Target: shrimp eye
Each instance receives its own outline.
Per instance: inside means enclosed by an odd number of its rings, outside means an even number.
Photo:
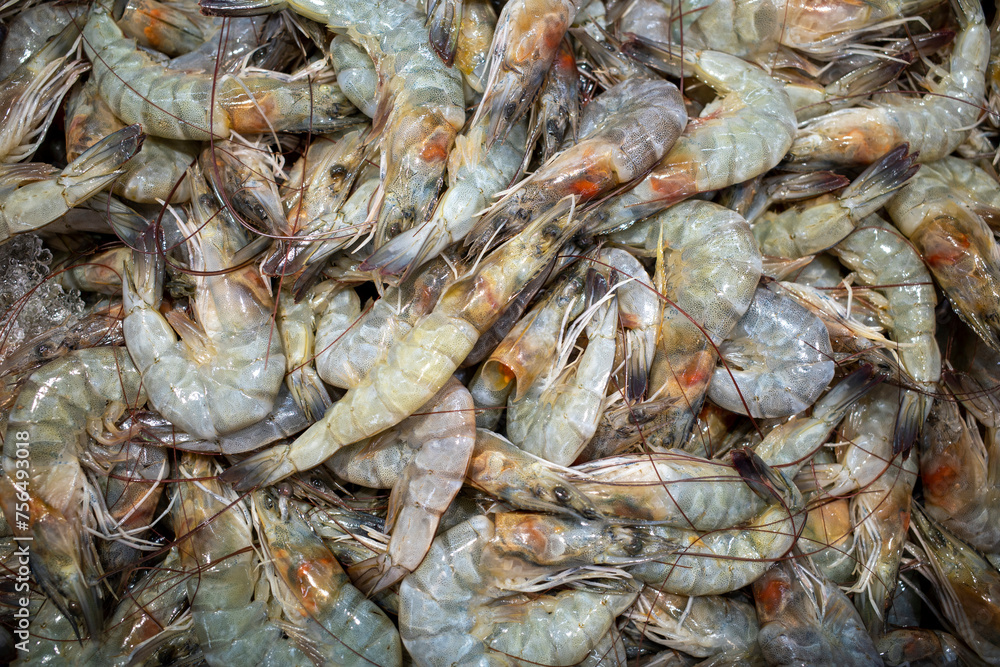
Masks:
[[[504,108],[503,113],[505,118],[509,119],[515,114],[517,110],[517,105],[513,102],[509,102]]]
[[[347,170],[345,166],[337,164],[331,167],[329,171],[329,175],[331,179],[337,180],[341,179],[347,175]]]
[[[274,507],[274,503],[273,499],[269,496],[265,496],[265,506],[268,510],[272,510]]]
[[[553,493],[557,501],[564,504],[570,500],[570,494],[567,489],[561,486],[553,488]]]

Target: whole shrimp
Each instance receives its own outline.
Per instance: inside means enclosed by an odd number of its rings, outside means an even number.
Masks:
[[[720,96],[704,109],[700,117],[690,120],[673,147],[639,183],[627,192],[600,204],[587,218],[584,229],[591,234],[605,233],[623,228],[700,192],[715,190],[746,181],[771,169],[783,158],[795,134],[796,121],[792,105],[782,86],[761,69],[736,57],[716,52],[685,50],[684,69],[714,90]]]
[[[58,172],[50,166],[36,163],[26,163],[14,165],[0,165],[0,244],[15,235],[33,231],[47,225],[88,199],[115,180],[123,171],[123,166],[139,151],[145,137],[139,125],[131,125],[103,138]]]
[[[807,409],[827,387],[834,375],[833,352],[826,327],[817,316],[788,297],[764,288],[758,288],[748,310],[718,348],[723,362],[715,371],[707,395],[713,402],[731,411],[756,417],[787,417]]]
[[[564,197],[572,195],[580,202],[586,202],[640,177],[670,151],[687,122],[687,114],[678,89],[667,81],[646,79],[629,79],[607,90],[585,107],[580,120],[579,141],[551,158],[527,178],[510,188],[476,224],[466,242],[473,253],[511,236],[521,230],[526,224]]]
[[[893,223],[914,245],[961,318],[988,344],[996,350],[1000,350],[998,307],[1000,303],[1000,250],[987,223],[955,185],[956,175],[969,175],[967,170],[957,166],[958,158],[947,158],[941,161],[924,165],[919,172],[886,206]]]
[[[736,213],[712,203],[697,201],[680,204],[611,237],[614,242],[657,257],[658,267],[654,283],[665,302],[661,315],[659,341],[649,374],[648,403],[657,405],[643,424],[639,418],[644,402],[606,412],[595,438],[598,442],[609,441],[608,450],[615,451],[641,440],[652,447],[671,447],[685,441],[703,401],[715,362],[715,352],[709,341],[718,346],[748,309],[761,273],[760,255],[747,222]]]
[[[518,555],[503,556],[494,545],[505,529],[488,516],[476,516],[456,526],[436,539],[422,565],[401,583],[399,627],[404,644],[418,665],[514,665],[523,660],[544,664],[573,664],[582,660],[613,623],[614,619],[634,601],[635,593],[593,592],[585,590],[570,590],[539,596],[529,600],[515,598],[499,605],[490,603],[506,593],[504,579],[517,576]],[[540,540],[551,534],[554,548],[567,548],[559,533],[541,532],[544,526],[525,525],[523,518],[506,525],[515,539],[525,527]],[[576,533],[595,550],[594,528],[584,527]],[[511,546],[515,555],[524,552],[516,541]],[[535,566],[527,568],[533,573],[539,569]]]
[[[989,445],[985,444],[976,423],[971,417],[966,421],[962,419],[958,406],[949,396],[935,402],[924,429],[920,451],[920,470],[927,513],[959,537],[987,555],[1000,554],[1000,535],[996,518],[1000,509],[1000,481],[997,477],[997,461],[1000,456],[996,429],[987,429]]]
[[[288,614],[301,633],[307,637],[311,650],[327,661],[340,665],[375,665],[391,667],[400,665],[402,660],[399,635],[392,622],[374,602],[366,598],[352,583],[338,562],[289,500],[286,489],[273,487],[254,492],[253,506],[265,552],[285,589],[278,597],[292,598],[282,606],[296,610]]]
[[[137,47],[134,41],[126,38],[102,5],[98,4],[92,10],[84,31],[84,49],[93,66],[92,74],[102,97],[117,117],[128,123],[140,123],[149,135],[167,138],[200,140],[228,138],[232,130],[242,134],[275,131],[318,131],[335,129],[345,124],[343,117],[353,109],[335,85],[288,80],[280,75],[228,75],[217,81],[211,73],[192,73],[170,70]]]
[[[379,187],[375,195],[369,220],[376,222],[376,246],[424,220],[435,202],[440,183],[455,137],[465,120],[461,73],[445,66],[431,48],[427,30],[417,9],[398,0],[390,0],[377,5],[357,0],[287,0],[201,0],[202,10],[209,13],[232,15],[275,12],[288,7],[307,18],[324,23],[335,32],[346,35],[365,49],[378,68],[379,85],[375,117],[375,134],[382,146]]]
[[[797,258],[821,252],[847,237],[866,217],[882,207],[920,168],[914,163],[916,156],[908,153],[906,144],[896,147],[871,165],[837,196],[827,195],[801,203],[778,214],[766,213],[753,224],[754,235],[764,255]]]
[[[816,166],[869,164],[898,144],[906,141],[922,162],[932,162],[950,154],[964,141],[984,105],[985,77],[989,53],[989,35],[979,0],[955,0],[956,14],[960,25],[947,68],[934,68],[934,81],[928,81],[929,94],[917,99],[901,97],[879,102],[870,106],[839,110],[812,120],[799,131],[789,152],[791,161]]]
[[[88,523],[89,490],[80,461],[91,422],[102,422],[111,427],[127,407],[140,407],[147,398],[138,372],[122,347],[101,347],[75,351],[35,371],[22,387],[7,419],[3,461],[3,510],[17,535],[33,536],[31,566],[34,578],[67,619],[78,637],[99,635],[102,625],[101,593],[93,584],[99,572],[90,557],[90,534],[79,529]],[[27,527],[14,519],[28,513]],[[15,514],[15,503],[26,503],[27,510],[20,506]],[[24,454],[30,451],[30,464]]]
[[[272,300],[256,268],[252,266],[226,273],[217,273],[231,268],[233,254],[245,244],[241,228],[224,214],[216,211],[201,172],[194,168],[188,175],[195,190],[191,220],[179,224],[189,240],[187,245],[191,258],[191,270],[210,273],[195,276],[196,291],[192,304],[197,323],[176,310],[166,317],[159,312],[165,259],[157,246],[153,226],[144,235],[142,248],[135,251],[126,272],[124,291],[125,318],[123,325],[128,350],[141,373],[152,406],[184,431],[211,440],[261,421],[272,409],[284,376],[285,362],[279,335],[273,335]]]
[[[586,292],[589,307],[580,318],[581,322],[569,330],[568,341],[575,341],[577,332],[585,322],[587,345],[572,366],[567,366],[564,355],[557,355],[554,363],[526,391],[521,401],[508,405],[508,436],[523,450],[559,465],[567,465],[573,462],[596,431],[613,367],[616,343],[617,307],[616,298],[606,298],[607,284],[595,270],[588,273]]]
[[[844,265],[854,271],[860,284],[868,285],[886,298],[891,323],[887,328],[892,339],[900,344],[897,353],[902,368],[926,393],[908,392],[904,394],[897,420],[898,431],[896,449],[908,449],[930,410],[930,398],[941,375],[941,355],[935,336],[935,310],[937,300],[930,275],[918,252],[890,225],[876,214],[864,219],[856,230],[830,250]]]
[[[770,665],[835,665],[880,666],[882,661],[857,612],[851,602],[838,586],[794,561],[787,561],[775,565],[752,585],[761,630],[756,640]]]
[[[648,528],[653,538],[678,546],[671,555],[659,557],[627,568],[633,577],[661,591],[691,596],[716,595],[736,590],[756,580],[767,569],[769,562],[780,558],[793,546],[805,520],[803,499],[797,488],[781,474],[771,469],[751,452],[733,450],[733,461],[742,478],[766,503],[762,511],[743,526],[703,534],[694,530],[655,525]]]
[[[369,562],[358,563],[352,573],[359,588],[366,594],[376,593],[396,583],[419,565],[431,544],[440,518],[463,485],[476,437],[472,399],[467,389],[453,377],[433,398],[413,415],[369,441],[343,448],[331,457],[328,465],[342,477],[372,488],[392,487],[384,531],[392,535],[385,554]]]
[[[240,490],[280,480],[296,471],[315,467],[343,446],[373,435],[400,422],[429,400],[447,381],[474,346],[478,337],[492,325],[503,306],[547,265],[569,235],[576,231],[578,224],[562,216],[568,211],[558,206],[550,215],[543,217],[499,249],[483,259],[475,271],[447,288],[432,311],[422,319],[368,372],[367,376],[330,409],[324,417],[290,445],[273,447],[228,469],[223,477]]]
[[[292,639],[283,637],[284,627],[269,616],[268,599],[260,597],[258,556],[253,549],[250,513],[238,496],[215,479],[215,470],[211,458],[185,453],[177,465],[179,481],[174,487],[176,497],[171,514],[174,533],[182,538],[177,545],[182,564],[188,575],[186,582],[195,634],[206,662],[214,667],[239,664],[268,665],[301,665],[314,664]]]

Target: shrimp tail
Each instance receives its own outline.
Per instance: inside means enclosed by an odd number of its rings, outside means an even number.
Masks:
[[[104,138],[79,156],[64,169],[58,180],[66,185],[63,196],[71,207],[85,200],[109,184],[119,175],[124,164],[138,153],[146,136],[138,123],[126,127]]]
[[[411,572],[407,568],[396,565],[387,565],[388,558],[384,553],[361,561],[349,566],[346,570],[356,587],[365,595],[370,597],[375,595],[396,583]]]
[[[912,391],[904,391],[900,401],[899,410],[896,417],[893,439],[893,456],[903,453],[908,453],[915,441],[926,414],[926,400],[922,395]]]
[[[431,250],[437,246],[443,231],[434,226],[434,220],[430,220],[417,227],[408,230],[390,239],[363,262],[358,269],[362,271],[378,271],[381,276],[395,276],[398,281],[405,280],[415,268],[419,267],[426,261]],[[431,228],[425,233],[423,225]]]
[[[847,376],[815,403],[814,414],[834,415],[838,422],[849,407],[877,386],[886,379],[886,375],[878,372],[871,364],[865,364]]]
[[[268,484],[273,480],[282,479],[294,473],[298,470],[289,458],[290,445],[273,446],[267,450],[235,465],[223,472],[219,477],[220,481],[231,485],[237,493],[245,493]],[[313,430],[311,428],[306,434]]]
[[[869,215],[883,206],[919,169],[919,165],[915,163],[919,153],[909,153],[909,143],[903,143],[898,145],[869,166],[842,194],[841,199],[846,207],[855,213],[856,219]]]
[[[893,81],[913,62],[914,54],[907,52],[896,55],[894,59],[881,60],[863,67],[858,68],[848,73],[832,84],[827,90],[834,89],[838,94],[848,98],[855,97],[865,97],[879,90]]]
[[[789,485],[783,476],[765,463],[762,459],[751,450],[746,448],[731,451],[731,459],[734,467],[742,479],[761,499],[770,502],[783,496],[781,489],[787,489]]]
[[[287,8],[287,0],[200,0],[199,4],[202,13],[209,16],[244,17],[275,13],[279,12]]]
[[[431,0],[427,6],[427,15],[430,43],[434,50],[445,64],[449,67],[453,65],[457,49],[463,10],[463,0]]]

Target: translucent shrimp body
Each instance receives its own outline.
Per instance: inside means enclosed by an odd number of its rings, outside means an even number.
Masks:
[[[652,416],[652,423],[637,424],[630,416],[635,409],[627,407],[608,413],[595,438],[608,438],[620,441],[613,449],[642,440],[655,448],[675,446],[684,441],[702,404],[715,362],[715,352],[708,339],[718,346],[749,307],[761,272],[761,258],[749,227],[744,219],[734,212],[712,203],[696,201],[683,203],[611,237],[614,242],[657,257],[659,277],[654,281],[666,302],[661,315],[659,342],[649,375],[649,401],[669,401],[669,406]]]
[[[367,594],[376,593],[394,584],[417,568],[426,554],[442,516],[462,486],[476,440],[472,398],[467,389],[453,377],[437,394],[414,415],[369,441],[341,449],[331,459],[329,465],[343,477],[373,488],[392,488],[385,528],[391,537],[385,554],[370,562],[358,563],[355,582]]]
[[[585,229],[592,233],[604,233],[625,227],[700,192],[715,190],[746,181],[769,170],[784,157],[795,135],[796,121],[793,107],[783,87],[763,70],[736,57],[712,51],[693,52],[685,50],[686,65],[695,76],[718,93],[719,98],[705,108],[699,118],[691,119],[673,147],[645,178],[629,191],[602,204],[588,218]]]
[[[15,534],[33,537],[31,549],[31,568],[35,578],[47,595],[69,620],[79,636],[97,636],[102,627],[100,592],[92,583],[99,575],[96,565],[90,558],[89,534],[80,528],[88,523],[90,493],[80,460],[92,421],[113,425],[126,407],[140,407],[146,399],[139,374],[123,347],[104,347],[76,351],[37,370],[24,383],[9,414],[4,441],[3,469],[7,475],[0,477],[4,509],[11,526],[16,528],[14,502],[30,503],[29,526]],[[29,452],[17,442],[30,442],[30,465],[22,452]]]
[[[382,667],[398,667],[402,660],[399,635],[392,622],[374,602],[368,599],[355,587],[333,555],[281,490],[273,487],[255,492],[253,496],[254,512],[265,549],[285,589],[277,597],[286,599],[282,606],[312,643],[314,650],[326,660],[339,665],[378,665]],[[288,607],[293,607],[296,613],[288,613]]]
[[[957,0],[957,14],[961,28],[955,39],[947,71],[935,71],[936,81],[929,84],[930,94],[916,100],[902,96],[870,106],[839,110],[815,119],[800,130],[790,150],[791,161],[816,165],[862,165],[871,163],[899,143],[907,142],[923,163],[932,162],[950,154],[964,141],[984,106],[985,78],[990,46],[989,34],[979,0]]]
[[[307,470],[321,463],[341,447],[373,435],[400,422],[429,400],[447,381],[472,349],[481,334],[489,329],[505,305],[549,263],[569,234],[576,230],[576,225],[558,217],[563,211],[556,211],[553,216],[542,218],[481,262],[476,272],[453,284],[445,290],[433,311],[417,323],[409,333],[389,349],[387,356],[373,367],[362,382],[355,386],[327,412],[326,416],[290,445],[273,447],[228,469],[224,477],[241,490],[275,482],[299,470]]]
[[[628,79],[604,92],[585,107],[580,121],[579,141],[551,158],[527,178],[514,186],[477,223],[469,238],[475,250],[511,236],[562,198],[571,195],[583,202],[596,198],[614,188],[639,178],[671,149],[687,122],[687,114],[680,93],[674,85],[662,80]]]
[[[790,298],[759,287],[750,307],[719,348],[724,363],[716,369],[707,396],[717,404],[731,411],[759,418],[787,417],[808,408],[826,388],[833,378],[835,366],[827,328],[817,316]]]
[[[956,175],[971,177],[962,179],[966,184],[980,180],[977,172],[958,167],[958,158],[948,158],[941,161],[923,165],[920,171],[886,206],[893,223],[914,245],[961,318],[992,348],[1000,351],[1000,314],[1000,250],[987,223],[970,202],[966,187],[956,187]]]
[[[600,593],[578,590],[543,595],[531,601],[490,607],[489,603],[505,594],[502,588],[505,578],[512,575],[499,565],[519,560],[511,557],[497,563],[493,543],[497,529],[490,517],[478,516],[456,526],[436,539],[423,564],[400,585],[400,633],[404,644],[419,666],[453,665],[512,666],[527,661],[542,664],[574,664],[581,661],[607,631],[616,617],[634,601],[635,593]]]
[[[182,430],[210,441],[260,421],[270,413],[284,378],[285,359],[272,316],[273,300],[255,267],[195,277],[196,292],[192,301],[197,323],[173,313],[169,319],[160,313],[164,260],[150,232],[145,233],[145,248],[134,252],[131,265],[127,267],[124,289],[125,318],[123,327],[129,352],[141,372],[152,406]],[[225,215],[209,207],[214,202],[199,171],[188,173],[196,188],[192,220],[183,224],[194,271],[219,272],[231,268],[233,254],[245,245],[242,229]]]
[[[287,7],[308,18],[326,24],[332,31],[346,35],[364,48],[377,67],[380,84],[375,117],[376,132],[381,134],[382,157],[380,168],[382,182],[376,194],[370,220],[377,221],[376,244],[380,245],[393,236],[426,219],[436,199],[448,157],[457,134],[465,122],[464,99],[461,74],[457,69],[446,67],[431,47],[423,15],[414,7],[397,0],[389,0],[375,4],[361,0],[201,0],[202,9],[214,13],[236,14],[274,12]]]
[[[84,33],[84,49],[93,66],[93,74],[102,97],[117,117],[128,123],[140,123],[149,135],[167,138],[200,140],[228,138],[231,131],[248,134],[272,131],[316,131],[334,129],[344,124],[342,117],[354,109],[335,85],[323,84],[313,85],[308,81],[291,82],[278,75],[225,75],[217,81],[211,73],[187,73],[170,70],[137,48],[135,41],[126,38],[104,8],[98,5],[91,11]]]

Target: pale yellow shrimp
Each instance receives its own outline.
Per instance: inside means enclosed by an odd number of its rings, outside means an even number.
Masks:
[[[244,134],[278,131],[318,131],[334,129],[345,124],[342,116],[354,110],[335,85],[290,80],[280,75],[225,75],[216,80],[212,73],[189,73],[170,70],[137,48],[134,41],[126,38],[102,6],[97,4],[91,12],[84,33],[84,48],[91,63],[100,94],[117,117],[128,123],[141,123],[149,135],[175,139],[225,139],[234,131]]]
[[[89,427],[96,422],[112,427],[126,407],[140,407],[146,399],[140,376],[123,347],[104,347],[76,351],[35,371],[21,389],[7,421],[4,449],[2,487],[3,509],[16,535],[33,537],[31,547],[33,575],[46,594],[71,623],[78,637],[99,635],[102,625],[101,590],[93,585],[100,574],[90,555],[90,534],[80,528],[89,523],[90,490],[80,462]]]
[[[476,439],[472,399],[468,391],[453,377],[435,396],[412,416],[372,439],[341,449],[330,459],[328,466],[346,479],[373,488],[392,488],[385,528],[391,537],[385,554],[357,564],[351,572],[358,587],[366,594],[376,593],[394,584],[417,568],[427,553],[441,517],[462,486]]]
[[[429,400],[447,381],[474,346],[480,335],[490,328],[504,306],[549,263],[568,236],[577,230],[578,223],[562,216],[568,211],[561,207],[541,219],[496,251],[485,257],[474,272],[446,289],[434,309],[416,324],[409,333],[389,349],[387,356],[370,370],[364,380],[354,387],[327,412],[326,416],[290,445],[273,447],[228,469],[223,477],[241,490],[277,481],[299,470],[306,470],[320,464],[341,447],[373,435],[400,422]]]
[[[935,68],[933,81],[928,77],[929,94],[921,98],[894,97],[871,106],[840,110],[815,119],[800,130],[789,152],[791,161],[813,165],[864,165],[872,162],[898,144],[907,142],[922,162],[931,162],[951,154],[965,139],[984,106],[985,76],[989,53],[989,35],[979,0],[957,0],[957,17],[961,28],[954,42],[947,68]]]
[[[187,237],[192,270],[209,274],[195,276],[196,293],[192,301],[196,322],[174,310],[169,318],[160,313],[164,260],[151,229],[144,234],[142,250],[136,250],[126,271],[124,298],[126,316],[123,325],[128,350],[142,374],[153,407],[182,430],[209,441],[259,422],[272,410],[285,373],[285,359],[272,316],[273,301],[255,266],[224,273],[232,267],[232,255],[246,244],[241,227],[214,207],[214,201],[199,170],[193,168],[188,176],[195,190],[192,220],[179,224]]]
[[[329,394],[318,374],[313,362],[315,345],[314,321],[317,313],[322,312],[331,301],[335,299],[338,291],[331,280],[311,288],[302,301],[296,303],[290,291],[284,290],[280,293],[275,321],[281,337],[286,360],[286,371],[285,382],[295,401],[304,412],[309,421],[315,421],[321,418],[332,404]]]
[[[684,50],[685,69],[718,93],[719,97],[704,109],[700,117],[691,119],[674,146],[649,174],[629,191],[600,205],[587,218],[586,231],[597,234],[620,229],[698,193],[715,190],[746,181],[771,169],[784,157],[795,135],[796,121],[792,105],[782,86],[763,70],[736,57],[717,52]]]
[[[139,151],[145,137],[139,125],[131,125],[102,139],[58,172],[52,167],[35,163],[0,166],[0,243],[18,234],[34,231],[54,221],[91,197],[115,180],[123,172],[123,166]]]

